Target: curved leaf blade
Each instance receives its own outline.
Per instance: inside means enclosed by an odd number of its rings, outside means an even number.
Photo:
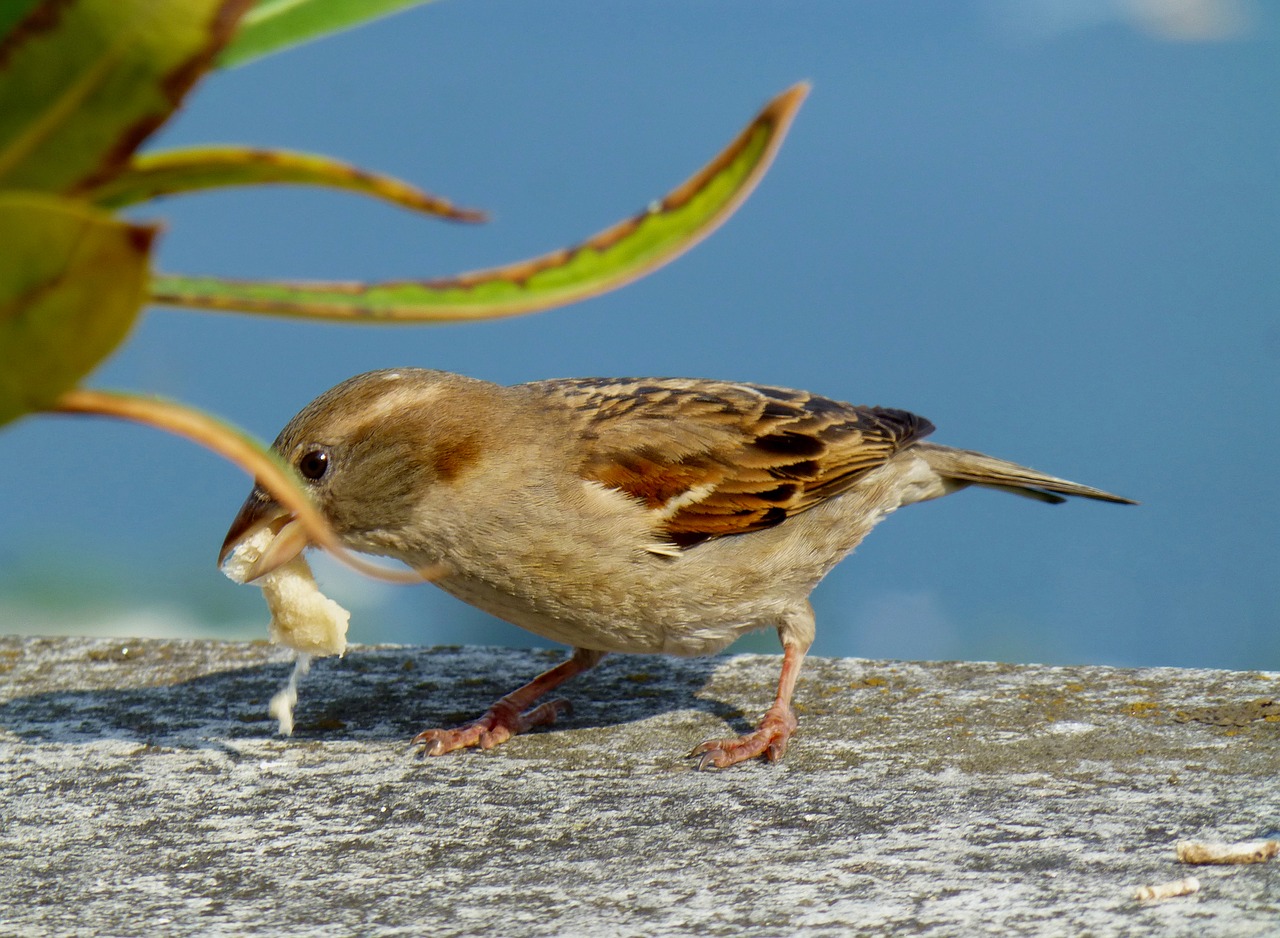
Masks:
[[[612,226],[576,246],[517,263],[443,279],[376,283],[247,281],[208,277],[157,275],[151,285],[151,302],[167,305],[355,322],[438,322],[493,318],[532,312],[576,302],[622,286],[673,260],[710,234],[732,214],[764,176],[809,88],[800,83],[772,100],[725,150],[687,181],[640,214]]]
[[[149,153],[133,158],[123,171],[83,193],[86,199],[102,207],[114,209],[165,196],[224,187],[275,184],[310,185],[341,189],[379,198],[408,209],[457,221],[477,222],[487,219],[484,212],[457,206],[394,177],[365,171],[345,162],[323,156],[289,151],[227,146],[214,146]]]
[[[81,379],[122,341],[141,309],[145,295],[150,245],[157,228],[130,224],[77,202],[33,193],[0,193],[0,362],[0,424],[44,406]]]
[[[168,118],[232,34],[250,0],[184,0],[180,3],[158,3],[153,0],[44,0],[0,39],[0,187],[68,193],[110,176],[125,163],[136,147]]]
[[[345,563],[366,574],[394,582],[414,583],[433,578],[443,571],[432,568],[416,571],[403,571],[386,568],[360,559],[345,548],[314,504],[295,471],[275,453],[233,425],[192,407],[158,397],[103,390],[75,389],[62,395],[47,408],[50,413],[102,416],[140,423],[184,437],[222,456],[245,470],[299,520],[312,543],[329,551]]]
[[[260,0],[247,16],[233,42],[224,50],[217,63],[220,67],[235,67],[258,58],[322,36],[329,33],[351,28],[369,20],[383,17],[430,0]]]

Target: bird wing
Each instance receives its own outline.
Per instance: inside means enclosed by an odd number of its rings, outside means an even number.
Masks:
[[[578,413],[584,457],[578,471],[582,478],[635,497],[656,514],[657,529],[674,544],[685,548],[712,538],[768,528],[845,491],[861,477],[934,429],[929,421],[903,410],[856,406],[799,391],[773,387],[683,379],[567,379],[529,384]]]

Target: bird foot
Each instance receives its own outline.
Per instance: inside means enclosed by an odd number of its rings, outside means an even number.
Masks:
[[[775,706],[766,713],[757,730],[739,737],[704,741],[689,753],[689,757],[698,757],[697,769],[725,768],[762,755],[771,763],[783,759],[789,740],[799,724],[790,706]]]
[[[455,729],[427,729],[413,737],[410,744],[422,746],[421,756],[436,756],[464,748],[492,749],[514,736],[535,727],[552,724],[561,716],[570,713],[572,709],[568,699],[558,698],[539,705],[524,713],[503,701],[498,702],[476,721]]]

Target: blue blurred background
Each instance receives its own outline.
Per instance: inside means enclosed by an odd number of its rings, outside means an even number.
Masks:
[[[155,309],[91,384],[165,393],[224,415],[266,439],[314,395],[360,370],[407,364],[443,368],[502,382],[575,375],[698,375],[803,387],[846,400],[910,408],[933,420],[938,441],[978,449],[1142,500],[1138,509],[1079,502],[1055,507],[975,491],[896,514],[817,590],[818,654],[1280,669],[1280,513],[1272,486],[1280,385],[1280,7],[1240,0],[1008,0],[1004,2],[648,2],[446,0],[208,79],[153,147],[237,141],[323,152],[401,176],[496,217],[485,227],[450,226],[350,195],[265,188],[168,200],[139,214],[167,219],[159,266],[168,271],[239,276],[365,279],[439,276],[528,257],[579,240],[670,190],[721,148],[769,97],[802,78],[815,87],[772,171],[740,212],[691,254],[620,292],[537,316],[475,326],[359,328]],[[0,632],[264,637],[266,613],[258,591],[232,585],[213,566],[215,552],[250,480],[203,450],[144,428],[83,419],[30,418],[0,433]],[[320,562],[325,589],[353,610],[353,640],[538,645],[538,639],[458,604],[432,588],[381,585]],[[734,647],[773,651],[777,638],[763,634]]]

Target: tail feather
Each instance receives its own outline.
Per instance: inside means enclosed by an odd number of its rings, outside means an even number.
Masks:
[[[1060,503],[1066,500],[1063,496],[1075,496],[1122,504],[1138,504],[1135,501],[1095,488],[1044,474],[1023,466],[977,452],[958,449],[930,443],[916,443],[913,449],[925,458],[932,469],[949,482],[959,483],[959,487],[971,484],[1000,490],[1050,503]]]

